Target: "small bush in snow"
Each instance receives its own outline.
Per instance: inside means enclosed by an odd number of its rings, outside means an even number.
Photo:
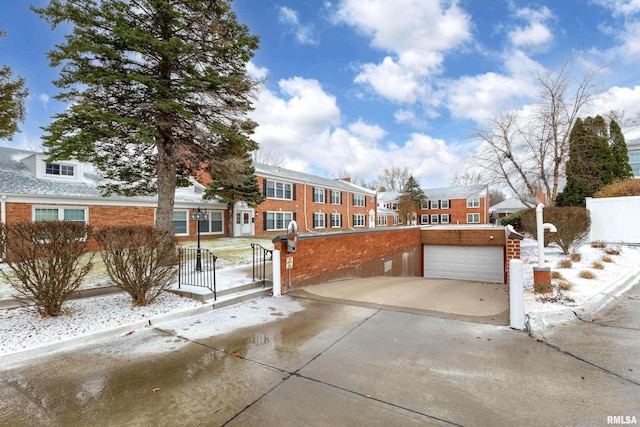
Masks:
[[[620,251],[620,247],[611,247],[607,246],[604,250],[605,253],[609,255],[620,255],[621,249]]]
[[[603,255],[601,259],[602,261],[608,263],[612,263],[614,262],[612,258],[610,256],[606,255]]]
[[[552,279],[563,279],[563,277],[561,273],[557,271],[552,271],[551,273]]]
[[[572,289],[573,287],[573,285],[569,282],[565,280],[560,280],[559,282],[558,280],[557,286],[558,290],[563,291],[568,291]]]
[[[548,207],[543,210],[544,222],[554,224],[558,231],[554,233],[545,233],[545,245],[549,243],[554,243],[560,247],[565,255],[569,254],[570,249],[582,243],[587,237],[590,225],[590,216],[585,207]],[[537,235],[536,226],[536,214],[535,209],[528,209],[522,213],[521,219],[524,230],[533,235]]]
[[[45,316],[57,316],[63,313],[62,306],[65,301],[81,284],[82,280],[91,269],[93,255],[81,263],[81,258],[87,250],[87,242],[92,228],[83,222],[59,221],[43,221],[34,223],[28,222],[11,223],[2,227],[0,239],[6,243],[6,261],[11,273],[0,270],[1,274],[20,295],[33,302],[40,315]]]
[[[571,261],[576,262],[580,262],[582,258],[581,254],[579,253],[571,253],[570,256]]]
[[[589,279],[595,279],[596,277],[596,275],[592,272],[588,270],[582,270],[579,272],[579,276],[580,278]]]
[[[597,261],[593,261],[592,264],[592,268],[600,270],[602,270],[604,269],[604,265],[601,262]]]
[[[95,238],[99,245],[108,275],[115,286],[131,295],[133,306],[145,306],[151,303],[163,292],[170,287],[177,275],[178,258],[174,237],[164,231],[155,229],[150,226],[122,226],[103,228],[96,233]]]
[[[606,244],[604,242],[600,241],[594,241],[592,242],[591,243],[591,247],[594,248],[605,248],[606,246]]]
[[[565,260],[560,260],[558,264],[558,268],[560,268],[567,269],[572,267],[572,261],[569,259],[563,259]]]

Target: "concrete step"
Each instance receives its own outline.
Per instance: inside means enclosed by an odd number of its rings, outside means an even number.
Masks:
[[[185,285],[183,285],[179,288],[173,288],[168,291],[175,294],[200,301],[210,301],[214,299],[214,293],[208,288]],[[271,289],[273,284],[269,281],[266,281],[263,289],[261,280],[225,289],[217,290],[217,301],[227,296],[242,293],[246,291],[254,290]]]

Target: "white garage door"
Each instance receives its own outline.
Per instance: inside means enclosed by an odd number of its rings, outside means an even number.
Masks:
[[[504,283],[504,276],[503,246],[452,246],[424,245],[424,277],[433,278],[445,278],[475,281]]]

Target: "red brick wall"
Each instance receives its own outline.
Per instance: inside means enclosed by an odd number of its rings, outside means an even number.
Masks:
[[[369,221],[368,212],[372,209],[376,210],[376,199],[371,200],[370,196],[365,196],[365,207],[353,207],[352,193],[341,190],[341,205],[331,204],[331,188],[325,188],[325,203],[313,203],[313,185],[296,183],[291,182],[292,186],[292,192],[295,196],[295,200],[267,199],[256,208],[255,235],[271,234],[283,231],[265,230],[264,221],[264,213],[269,212],[295,212],[298,225],[300,232],[313,231],[318,231],[322,232],[329,231],[347,230],[351,228],[360,229],[368,229]],[[313,213],[326,213],[325,228],[313,228]],[[353,214],[360,214],[365,215],[365,227],[354,227],[352,222]],[[342,214],[342,227],[336,228],[331,227],[331,213]],[[258,180],[260,191],[264,194],[265,179],[259,176]]]
[[[421,243],[431,245],[449,245],[472,246],[505,246],[507,240],[505,234],[504,229],[496,227],[495,229],[476,229],[470,228],[466,229],[462,228],[440,229],[423,229],[421,232]]]
[[[409,227],[401,229],[373,229],[343,233],[319,235],[304,235],[299,238],[296,251],[293,255],[294,268],[290,271],[292,287],[298,287],[353,277],[392,276],[422,276],[422,251],[420,241],[420,228]],[[275,248],[281,251],[282,286],[287,286],[289,278],[286,268],[287,247],[286,237],[281,241],[276,241]],[[385,272],[385,263],[392,269]]]
[[[154,225],[155,215],[155,207],[127,206],[80,205],[63,205],[66,207],[71,207],[75,206],[88,208],[89,225],[96,229],[107,226],[122,225]],[[6,202],[6,215],[7,223],[33,220],[32,208],[32,204],[28,203],[20,203]],[[197,236],[196,222],[190,220],[189,229],[189,236],[182,236],[178,237],[178,241],[195,240]],[[224,233],[217,235],[201,235],[202,239],[226,237],[228,228],[228,211],[225,210],[224,217]],[[97,244],[92,239],[89,245],[89,250],[97,250]]]

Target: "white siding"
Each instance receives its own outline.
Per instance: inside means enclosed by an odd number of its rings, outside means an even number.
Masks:
[[[424,277],[431,278],[443,278],[496,283],[504,283],[504,249],[500,246],[454,246],[424,245]]]
[[[617,242],[631,244],[640,244],[640,222],[637,220],[640,213],[640,197],[619,197],[615,198],[600,198],[596,199],[586,198],[586,206],[589,211],[591,220],[590,237],[590,241]]]

